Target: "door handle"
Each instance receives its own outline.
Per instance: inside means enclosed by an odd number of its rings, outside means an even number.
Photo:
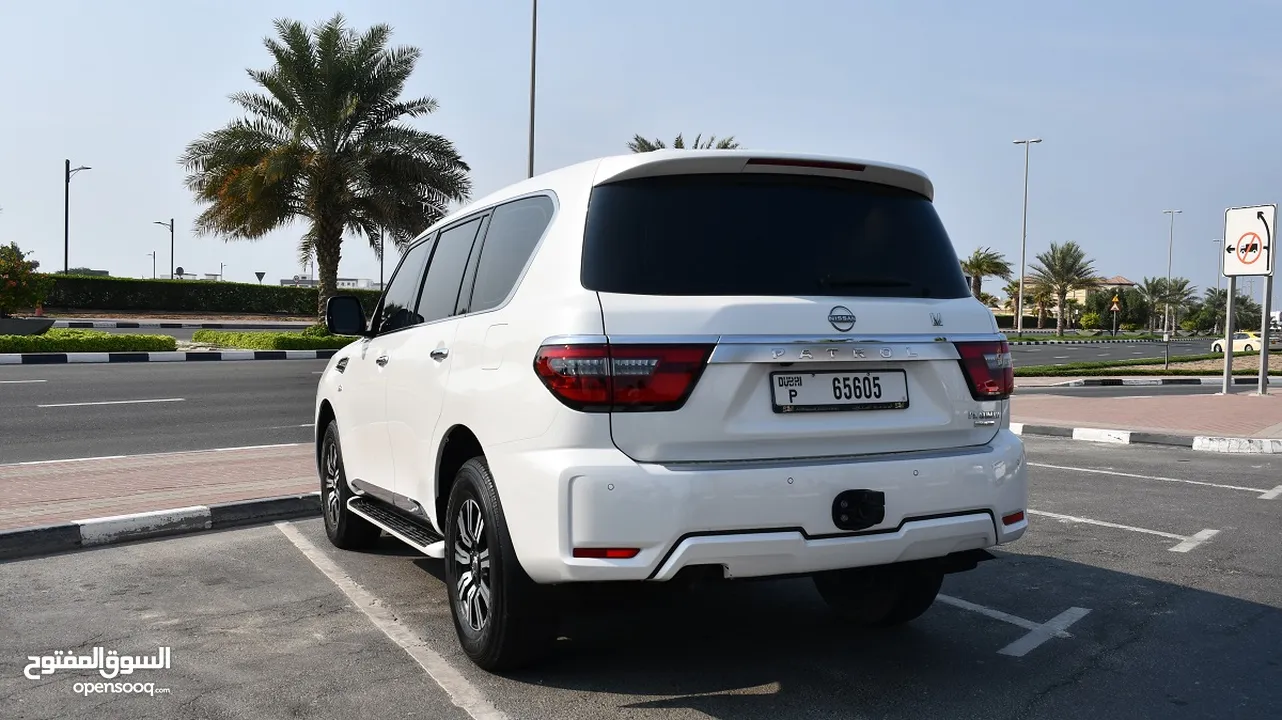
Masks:
[[[386,366],[390,359],[388,355],[380,355],[376,360],[377,365],[381,366]]]
[[[448,348],[438,348],[430,351],[430,357],[434,360],[441,361],[448,357],[449,353]]]

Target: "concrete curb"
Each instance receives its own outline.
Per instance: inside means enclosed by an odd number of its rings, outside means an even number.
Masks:
[[[1089,378],[1073,380],[1042,387],[1088,387],[1111,386],[1147,386],[1170,385],[1209,385],[1220,386],[1223,381],[1221,377],[1179,377],[1175,378],[1163,377],[1134,377],[1132,378]],[[1232,385],[1258,385],[1258,378],[1252,376],[1234,376]],[[1278,384],[1280,380],[1270,377],[1268,383],[1270,385]]]
[[[1188,436],[1141,432],[1129,430],[1035,425],[1011,422],[1011,431],[1018,435],[1056,437],[1099,443],[1152,445],[1183,448],[1206,452],[1241,454],[1282,454],[1282,439],[1234,438],[1207,436]]]
[[[1159,343],[1162,341],[1154,340],[1143,340],[1131,339],[1129,340],[1056,340],[1034,341],[1012,341],[1008,343],[1011,346],[1034,345],[1048,345],[1103,344],[1123,344],[1152,343]]]
[[[231,528],[280,520],[317,516],[320,512],[319,492],[304,494],[146,512],[127,515],[81,520],[51,525],[0,531],[0,562],[39,555],[45,555],[92,547],[160,537]]]
[[[261,323],[239,322],[192,322],[170,321],[101,321],[79,320],[57,320],[52,327],[59,328],[92,329],[137,329],[141,328],[182,329],[264,330],[295,330],[308,327],[310,323],[300,322],[267,322]]]
[[[70,364],[91,363],[164,362],[188,362],[329,359],[336,353],[336,349],[320,350],[238,350],[204,351],[142,352],[84,352],[62,353],[0,353],[0,365]]]

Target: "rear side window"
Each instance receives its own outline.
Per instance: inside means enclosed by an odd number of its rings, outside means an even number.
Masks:
[[[527,198],[502,205],[494,210],[484,237],[471,298],[470,312],[480,312],[498,306],[511,292],[535,247],[550,222],[554,207],[551,198],[540,196]]]
[[[598,186],[593,190],[587,217],[581,281],[587,290],[648,295],[847,296],[936,298],[961,298],[970,295],[956,253],[931,201],[913,192],[873,183],[809,176],[711,174],[643,178]]]
[[[426,278],[418,308],[423,322],[432,322],[454,315],[465,270],[481,220],[476,218],[442,231],[439,236],[427,270]]]

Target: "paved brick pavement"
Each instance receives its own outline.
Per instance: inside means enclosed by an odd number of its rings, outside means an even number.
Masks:
[[[1012,400],[1013,421],[1029,424],[1118,429],[1170,434],[1265,438],[1282,438],[1282,395],[1258,396],[1239,388],[1239,393],[1228,396],[1214,395],[1083,397],[1055,394],[1015,395]]]
[[[0,530],[148,511],[310,492],[319,488],[310,444],[243,449],[173,453],[90,460],[56,461],[23,465],[0,465]]]

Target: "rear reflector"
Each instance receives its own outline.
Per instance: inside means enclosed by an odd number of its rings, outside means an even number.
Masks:
[[[1002,521],[1004,525],[1011,525],[1016,524],[1024,520],[1026,514],[1022,511],[1020,511],[1015,513],[1009,514],[1002,517]]]
[[[1008,398],[1014,390],[1013,364],[1007,341],[959,342],[955,344],[959,354],[962,370],[969,383],[972,396],[977,400],[998,400]]]
[[[752,158],[747,161],[746,166],[767,166],[809,168],[861,172],[866,171],[866,166],[862,164],[836,161],[790,159],[782,158]]]
[[[633,548],[573,548],[573,557],[578,558],[609,559],[630,559],[634,557],[639,553],[639,549]]]
[[[573,409],[590,412],[635,411],[670,411],[679,409],[685,402],[702,373],[712,350],[712,345],[626,345],[592,344],[588,345],[557,345],[540,347],[534,361],[534,370],[551,392],[564,404]]]

